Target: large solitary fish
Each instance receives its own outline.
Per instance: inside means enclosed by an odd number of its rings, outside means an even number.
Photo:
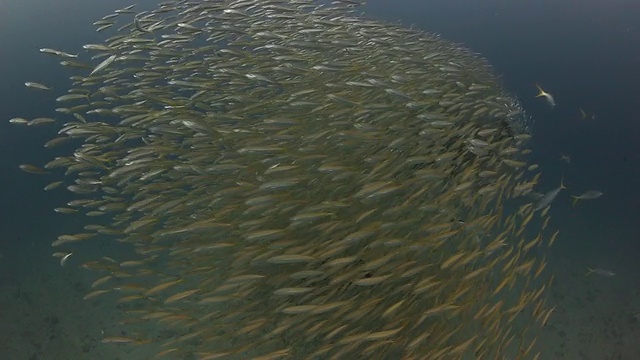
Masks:
[[[602,196],[604,194],[600,191],[596,190],[589,190],[584,193],[580,195],[571,195],[572,199],[573,197],[572,207],[573,205],[574,207],[578,200],[589,200],[596,199]]]
[[[550,191],[543,196],[538,202],[534,208],[534,210],[539,210],[551,204],[557,196],[560,191],[567,188],[563,185],[563,180],[561,177],[561,182],[559,187]]]
[[[615,272],[611,271],[612,270],[607,270],[599,268],[592,269],[592,268],[587,267],[588,272],[584,275],[587,276],[593,273],[597,275],[603,276],[606,277],[611,277],[616,275]]]

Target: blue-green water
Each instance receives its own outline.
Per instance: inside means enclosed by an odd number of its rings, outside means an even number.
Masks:
[[[568,188],[553,203],[551,226],[562,230],[557,245],[551,251],[549,269],[557,274],[550,301],[559,307],[538,344],[544,359],[640,359],[640,297],[640,124],[637,108],[640,103],[640,6],[631,1],[404,1],[370,0],[364,10],[369,16],[441,34],[443,38],[462,44],[487,58],[509,91],[516,96],[533,119],[532,161],[539,164],[543,175],[539,189],[544,192],[557,186],[562,176]],[[109,310],[92,309],[81,300],[86,291],[77,270],[62,268],[52,256],[50,242],[79,220],[62,217],[52,211],[61,201],[60,195],[41,190],[50,180],[20,172],[19,163],[45,163],[55,154],[41,146],[55,134],[48,127],[34,129],[9,125],[8,119],[18,116],[28,118],[54,115],[56,93],[35,92],[22,85],[26,81],[43,82],[62,92],[69,86],[69,72],[57,64],[58,59],[38,53],[38,49],[47,46],[76,54],[83,44],[100,42],[104,37],[94,31],[93,21],[131,3],[123,1],[84,1],[5,0],[0,3],[0,198],[0,359],[43,359],[98,358],[96,354],[123,359],[135,358],[123,347],[101,353],[99,333],[90,333],[111,326]],[[581,202],[572,208],[570,196],[591,189],[603,191],[603,198]],[[613,270],[617,275],[612,278],[585,277],[586,266]],[[536,98],[536,82],[554,95],[557,105],[552,110],[543,99]],[[138,9],[151,8],[153,1],[140,1]],[[560,160],[561,154],[570,155],[570,163]],[[579,109],[586,111],[587,119],[583,119]],[[98,326],[82,325],[98,321]]]

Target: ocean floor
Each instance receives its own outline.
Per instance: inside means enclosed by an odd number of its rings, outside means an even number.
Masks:
[[[631,239],[634,235],[629,230],[625,233],[615,219],[590,219],[599,225],[595,229],[587,227],[588,219],[573,220],[570,228],[565,231],[566,235],[561,234],[557,244],[550,253],[549,270],[556,276],[549,297],[549,303],[557,307],[538,339],[540,350],[545,356],[540,359],[597,360],[631,360],[640,359],[640,264],[638,260],[638,243],[627,246],[615,246],[625,244],[621,239]],[[587,267],[612,271],[616,275],[610,276],[588,271]],[[591,238],[597,241],[586,241]]]
[[[119,324],[121,311],[114,300],[101,297],[83,301],[96,277],[95,273],[79,268],[80,261],[72,256],[62,268],[58,259],[51,257],[51,247],[26,241],[9,247],[7,241],[0,245],[0,358],[11,360],[125,360],[152,359],[150,345],[104,344],[100,341],[107,336],[121,336],[136,337],[131,333],[126,333]],[[563,359],[605,360],[610,359],[631,360],[640,359],[640,262],[634,261],[633,255],[624,256],[604,244],[576,252],[570,236],[577,236],[578,232],[564,231],[548,256],[548,270],[556,276],[548,298],[548,303],[557,306],[545,328],[541,329],[536,347],[542,354],[540,359],[549,360]],[[617,274],[610,277],[593,273],[587,276],[587,266],[612,270]],[[168,338],[172,335],[156,327],[152,333],[159,339]]]
[[[68,258],[64,266],[60,266],[60,259],[51,256],[55,249],[50,246],[53,236],[44,235],[45,231],[64,226],[59,223],[44,224],[41,229],[25,229],[25,233],[15,237],[5,236],[0,245],[0,360],[134,360],[151,358],[149,347],[124,344],[103,344],[102,339],[108,336],[136,336],[125,333],[118,323],[124,317],[116,302],[106,298],[83,299],[90,291],[97,274],[79,267],[83,261],[79,250]],[[98,246],[96,251],[105,251]],[[27,239],[40,239],[35,241]]]

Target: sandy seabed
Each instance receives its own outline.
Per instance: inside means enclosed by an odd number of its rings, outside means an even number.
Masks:
[[[72,256],[62,268],[58,259],[52,258],[49,247],[26,242],[19,247],[1,244],[0,255],[0,359],[13,360],[141,360],[152,359],[157,350],[154,345],[102,344],[102,338],[109,336],[135,337],[136,333],[127,333],[130,327],[119,325],[123,309],[112,299],[101,296],[87,300],[82,299],[91,289],[91,283],[98,277],[95,273],[79,268],[80,259]],[[608,250],[606,246],[574,252],[572,240],[561,237],[548,256],[548,270],[556,276],[547,300],[556,308],[546,327],[540,330],[536,347],[542,353],[540,360],[614,360],[640,360],[640,267],[640,263],[631,254],[625,257]],[[172,333],[150,322],[147,334],[161,341],[171,339]],[[586,266],[608,268],[616,272],[616,276],[608,277],[593,274],[586,276]]]

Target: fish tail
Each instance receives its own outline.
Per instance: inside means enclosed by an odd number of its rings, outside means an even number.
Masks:
[[[563,181],[564,177],[562,176],[561,175],[560,189],[567,189],[567,187],[565,186]]]
[[[577,196],[575,196],[571,195],[571,196],[573,199],[572,203],[572,207],[574,207],[580,198]]]
[[[587,115],[585,111],[581,108],[579,108],[582,118],[582,120],[585,120],[587,117]]]
[[[537,88],[539,92],[536,96],[537,97],[541,97],[545,96],[545,93],[543,89],[536,83],[535,85]]]
[[[584,275],[587,276],[594,272],[596,270],[588,267],[587,266],[587,270],[588,270],[586,274]]]

